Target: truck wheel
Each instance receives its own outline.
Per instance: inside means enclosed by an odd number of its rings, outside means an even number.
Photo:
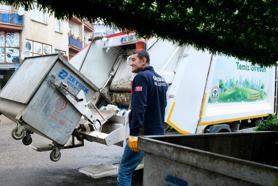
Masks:
[[[19,134],[18,132],[18,128],[17,127],[13,129],[11,133],[12,138],[16,140],[20,140],[24,138],[25,134],[25,132],[23,129]]]
[[[50,159],[54,162],[56,162],[60,160],[61,156],[61,152],[58,150],[52,150],[50,154]]]
[[[231,132],[231,129],[229,125],[225,124],[222,124],[218,125],[214,125],[210,126],[206,129],[206,133],[218,133]]]

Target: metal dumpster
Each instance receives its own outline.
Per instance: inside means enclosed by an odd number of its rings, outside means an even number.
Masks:
[[[144,175],[143,182],[145,186],[162,185],[175,185],[179,186],[184,185],[278,185],[278,132],[259,132],[255,133],[243,133],[191,135],[183,136],[179,135],[171,136],[161,136],[139,137],[139,149],[145,152],[144,161]]]
[[[44,136],[51,140],[57,145],[62,146],[66,144],[80,120],[82,114],[78,110],[75,105],[71,103],[67,97],[68,95],[72,100],[77,99],[76,96],[82,90],[87,100],[91,100],[95,93],[96,88],[84,77],[65,61],[64,61],[62,56],[55,54],[44,56],[26,58],[24,62],[15,74],[14,74],[0,93],[0,112],[9,118],[18,123],[18,127],[13,130],[12,135],[15,139],[23,139],[23,143],[27,145],[30,144],[30,134],[34,132]],[[64,86],[64,96],[59,89],[60,86]]]

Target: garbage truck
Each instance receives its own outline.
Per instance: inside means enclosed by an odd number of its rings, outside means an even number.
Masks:
[[[85,140],[97,142],[109,145],[123,143],[128,135],[128,119],[131,85],[134,75],[127,60],[134,50],[146,49],[150,55],[150,63],[154,68],[165,80],[169,86],[167,94],[167,104],[165,118],[166,128],[175,129],[178,133],[185,134],[229,132],[235,131],[249,127],[263,118],[275,112],[275,100],[276,88],[275,84],[276,72],[275,67],[264,67],[223,55],[213,54],[205,50],[198,50],[192,46],[181,46],[171,41],[154,37],[146,39],[139,38],[135,32],[121,32],[93,39],[91,43],[70,60],[68,61],[59,54],[55,54],[25,58],[24,62],[0,92],[0,113],[16,122],[17,126],[12,131],[12,137],[17,140],[22,140],[23,144],[28,145],[32,143],[32,134],[36,133],[50,139],[53,143],[34,147],[38,151],[51,151],[50,156],[51,161],[58,161],[61,156],[61,149],[72,148],[83,146]]]

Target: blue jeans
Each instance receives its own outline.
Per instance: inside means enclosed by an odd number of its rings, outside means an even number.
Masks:
[[[142,151],[136,152],[131,151],[131,149],[126,144],[124,151],[121,162],[120,163],[118,171],[117,185],[120,186],[131,186],[132,180],[132,176],[134,171],[138,165],[139,165],[143,158],[144,154]]]

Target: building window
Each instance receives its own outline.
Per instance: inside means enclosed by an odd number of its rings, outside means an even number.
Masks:
[[[82,32],[82,27],[79,26],[81,25],[75,24],[70,24],[69,27],[69,36],[71,36],[75,39],[80,40],[78,41],[82,41],[82,36],[81,38]]]
[[[0,63],[19,63],[20,52],[19,51],[19,33],[17,32],[7,32],[1,31],[0,34]]]
[[[39,10],[36,6],[31,12],[31,19],[38,22],[45,24],[47,24],[48,18],[48,14],[43,11]]]
[[[55,31],[61,33],[62,33],[62,21],[60,20],[55,19]]]
[[[4,63],[5,61],[5,48],[0,48],[0,63]]]
[[[51,54],[52,52],[52,46],[51,45],[43,44],[43,55]]]
[[[25,42],[24,49],[24,57],[35,56],[51,54],[52,52],[52,46],[48,44],[34,41],[30,40],[26,40]]]
[[[7,32],[6,35],[6,46],[11,47],[19,47],[19,33]]]

